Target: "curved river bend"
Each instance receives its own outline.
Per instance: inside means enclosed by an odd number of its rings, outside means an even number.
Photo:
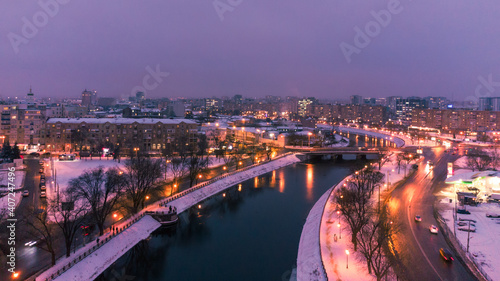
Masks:
[[[299,241],[303,225],[310,209],[323,193],[350,173],[354,165],[354,161],[345,161],[339,164],[331,162],[312,164],[298,163],[252,179],[235,186],[220,194],[181,214],[179,224],[172,228],[159,229],[150,238],[138,244],[103,273],[97,280],[171,280],[176,281],[199,280],[209,281],[280,280],[288,280],[296,262]]]

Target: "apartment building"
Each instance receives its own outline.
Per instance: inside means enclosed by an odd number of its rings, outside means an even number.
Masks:
[[[193,144],[197,142],[198,124],[191,120],[183,119],[160,119],[144,118],[142,119],[130,118],[48,118],[45,128],[40,133],[43,145],[50,151],[77,151],[81,150],[98,151],[105,147],[109,148],[118,147],[125,153],[131,149],[135,148],[147,152],[160,152],[169,145],[176,147],[183,145]]]

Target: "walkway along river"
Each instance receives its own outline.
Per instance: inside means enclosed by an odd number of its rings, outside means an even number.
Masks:
[[[354,161],[346,161],[339,163],[327,162],[312,164],[298,163],[246,181],[229,189],[181,214],[179,223],[176,227],[159,229],[149,239],[142,241],[104,272],[97,280],[263,280],[288,280],[293,269],[296,265],[297,252],[301,231],[309,210],[323,193],[350,173]]]

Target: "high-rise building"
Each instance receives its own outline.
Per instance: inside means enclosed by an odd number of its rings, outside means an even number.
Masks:
[[[479,98],[479,110],[482,111],[500,111],[500,97],[481,97],[483,98]]]
[[[308,98],[304,98],[298,101],[298,115],[302,117],[306,116],[307,113],[308,105],[312,104],[315,100],[315,98],[314,97],[310,97]]]
[[[82,93],[82,106],[84,106],[88,107],[91,105],[95,105],[97,101],[97,96],[96,91],[88,91],[86,88]]]
[[[353,95],[349,98],[351,99],[351,104],[356,105],[358,105],[362,104],[363,100],[363,97],[359,95]]]

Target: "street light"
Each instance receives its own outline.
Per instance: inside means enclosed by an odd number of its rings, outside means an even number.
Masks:
[[[348,257],[350,253],[349,250],[346,249],[345,251],[346,255],[346,269],[348,269]]]
[[[341,239],[341,225],[339,222],[337,225],[339,229],[339,239]]]
[[[311,146],[310,139],[310,138],[312,134],[311,132],[308,132],[308,146]]]

